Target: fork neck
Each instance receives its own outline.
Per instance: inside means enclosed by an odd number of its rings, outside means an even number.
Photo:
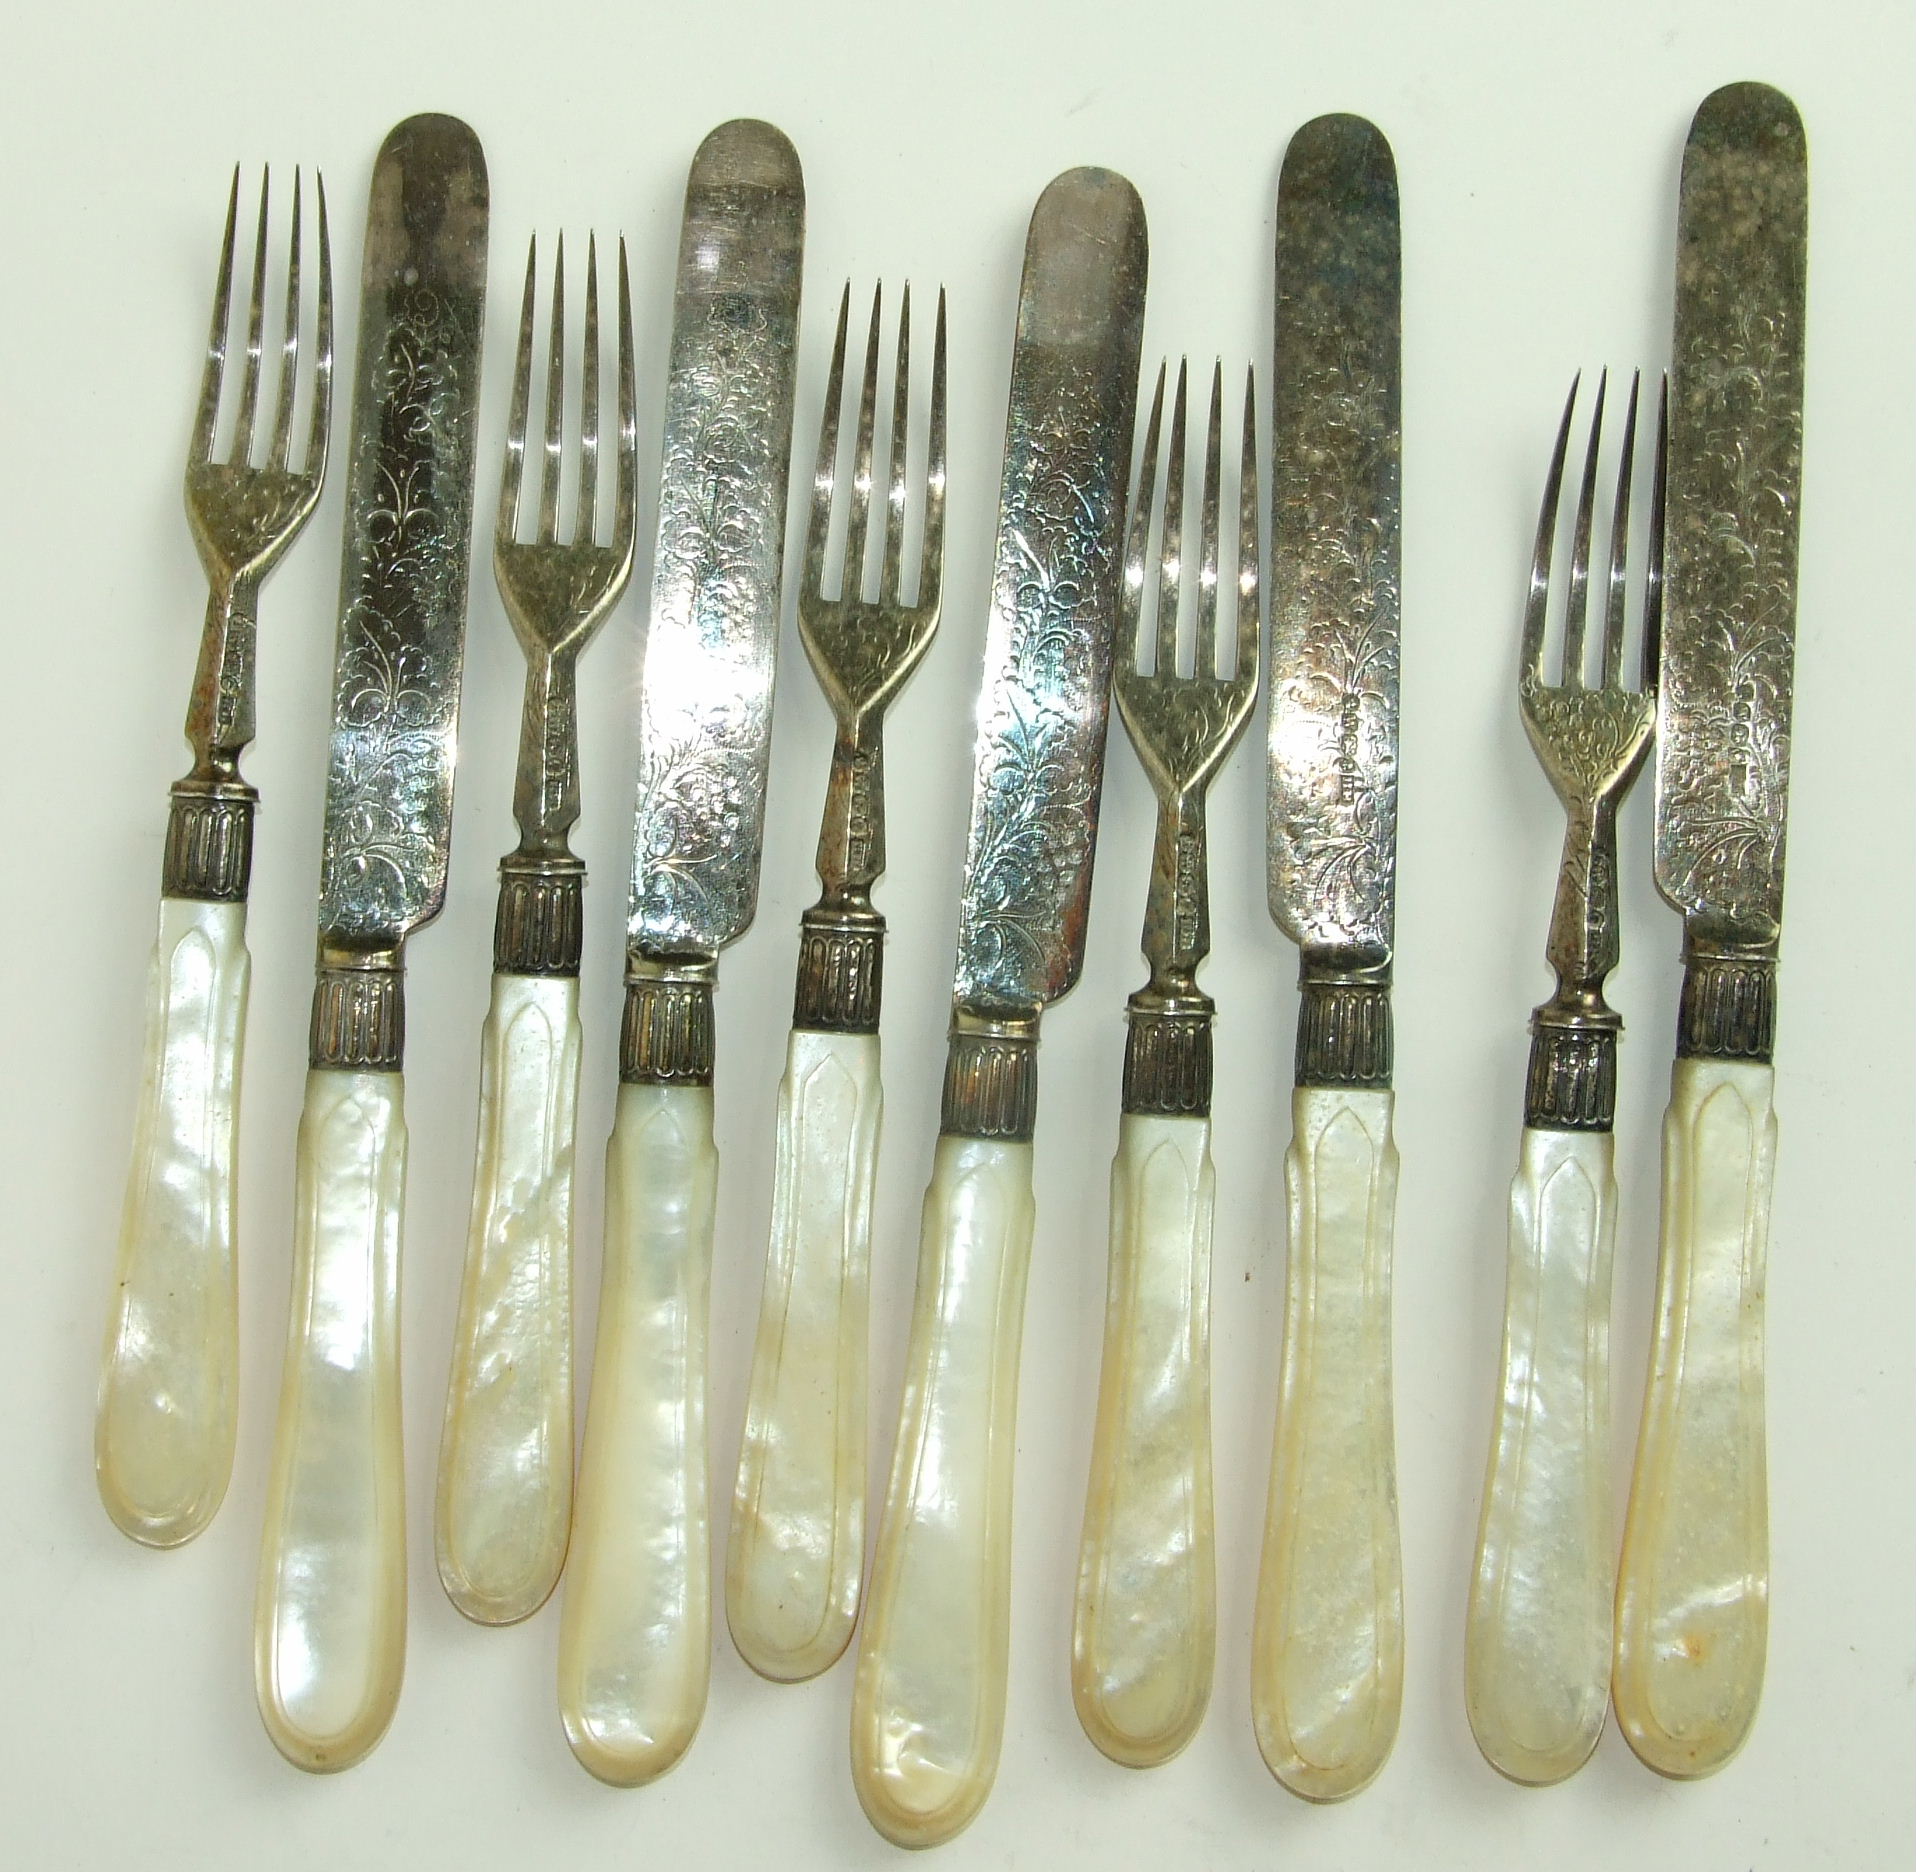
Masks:
[[[1526,1125],[1533,1129],[1609,1131],[1614,1116],[1616,1049],[1623,1022],[1604,1000],[1604,982],[1619,958],[1615,799],[1572,799],[1546,954],[1558,978],[1555,994],[1535,1010],[1526,1093]]]
[[[871,890],[886,865],[882,728],[876,715],[860,714],[838,723],[815,867],[823,888],[818,908],[843,913],[872,915]]]
[[[185,723],[185,735],[195,761],[187,779],[205,786],[239,782],[238,759],[255,734],[255,661],[259,580],[247,577],[215,578],[210,586],[196,674]]]
[[[529,651],[514,796],[514,814],[521,840],[513,858],[531,863],[571,860],[568,836],[580,813],[576,711],[576,652],[540,648]]]
[[[1134,1115],[1203,1116],[1210,1112],[1212,1084],[1212,1001],[1196,986],[1195,971],[1209,951],[1208,883],[1204,803],[1202,793],[1178,791],[1161,798],[1141,948],[1151,971],[1147,986],[1128,997],[1122,1111]]]
[[[1145,993],[1160,1001],[1179,1001],[1200,997],[1194,974],[1210,949],[1205,801],[1200,791],[1176,791],[1160,798],[1141,946],[1151,977]]]

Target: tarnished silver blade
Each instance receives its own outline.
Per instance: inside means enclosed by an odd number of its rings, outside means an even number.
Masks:
[[[366,236],[348,477],[331,753],[324,826],[319,921],[322,941],[348,948],[386,949],[439,913],[445,890],[468,579],[489,205],[487,172],[479,144],[466,124],[445,115],[421,115],[402,122],[388,135],[375,164]]]
[[[1273,918],[1314,959],[1373,969],[1390,961],[1393,940],[1399,673],[1400,521],[1400,274],[1398,188],[1390,146],[1374,125],[1352,115],[1329,115],[1302,126],[1287,148],[1278,191],[1273,395],[1272,621],[1268,815],[1268,893]]]
[[[1143,205],[1124,177],[1083,167],[1056,177],[1037,202],[1028,233],[1012,363],[991,616],[988,628],[954,993],[959,1005],[996,1016],[1030,1016],[1071,987],[1080,972],[1098,814],[1147,269]]]
[[[805,205],[800,163],[788,139],[769,124],[740,119],[713,130],[694,157],[686,194],[672,331],[652,604],[640,684],[640,772],[628,934],[631,949],[655,958],[712,958],[750,925],[758,884],[789,472]]]
[[[1660,892],[1684,915],[1691,934],[1716,943],[1762,947],[1777,942],[1782,902],[1797,569],[1807,196],[1805,138],[1797,112],[1786,96],[1762,84],[1738,83],[1712,93],[1695,115],[1684,157],[1680,197],[1666,504],[1666,558],[1657,737],[1655,872]]]

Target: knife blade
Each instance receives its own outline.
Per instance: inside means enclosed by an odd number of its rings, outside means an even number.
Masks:
[[[560,1635],[559,1703],[572,1750],[588,1771],[616,1785],[638,1785],[667,1771],[690,1744],[706,1704],[710,1649],[709,1526],[705,1414],[707,1313],[717,1159],[712,1139],[713,995],[719,951],[749,925],[756,901],[790,461],[805,202],[801,168],[790,142],[770,124],[738,119],[711,132],[695,155],[687,188],[677,275],[651,615],[639,687],[640,763],[617,1110],[608,1152],[605,1249],[599,1322]]]
[[[405,1173],[403,952],[407,936],[438,914],[445,890],[469,555],[489,200],[485,161],[473,131],[453,117],[426,114],[403,121],[384,141],[374,169],[364,256],[319,909],[319,956],[298,1156],[294,1278],[255,1620],[256,1691],[268,1733],[291,1762],[313,1771],[349,1767],[383,1736],[398,1698],[405,1644],[405,1546],[396,1310]]]
[[[1377,127],[1351,115],[1326,115],[1302,126],[1285,154],[1277,205],[1268,831],[1270,910],[1301,951],[1292,1144],[1285,1159],[1290,1239],[1280,1395],[1254,1628],[1253,1711],[1259,1746],[1271,1771],[1297,1794],[1324,1802],[1357,1793],[1382,1767],[1396,1735],[1402,1680],[1401,1583],[1390,1380],[1390,1274],[1397,1166],[1392,1130],[1390,978],[1393,958],[1400,591],[1400,259],[1398,192],[1392,151]]]
[[[1620,1571],[1613,1692],[1620,1725],[1636,1754],[1657,1771],[1686,1779],[1715,1771],[1741,1746],[1756,1712],[1766,1652],[1768,1568],[1762,1301],[1775,1147],[1773,1044],[1783,881],[1796,597],[1807,226],[1807,158],[1802,122],[1790,100],[1769,86],[1740,82],[1710,94],[1691,123],[1680,183],[1656,770],[1655,875],[1660,894],[1682,915],[1684,973],[1671,1101],[1666,1113],[1657,1323]]]
[[[991,1790],[1002,1738],[1007,1660],[1012,1459],[1023,1300],[1033,1218],[1031,1182],[1038,1026],[1044,1008],[1071,988],[1080,971],[1097,822],[1147,265],[1143,207],[1130,183],[1106,169],[1076,169],[1055,179],[1040,198],[1029,225],[1013,354],[999,516],[941,1126],[924,1215],[903,1409],[875,1556],[856,1674],[852,1729],[853,1779],[868,1818],[892,1842],[922,1847],[951,1837],[972,1820]]]

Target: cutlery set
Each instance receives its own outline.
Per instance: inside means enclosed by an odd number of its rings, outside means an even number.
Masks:
[[[1254,1725],[1266,1764],[1314,1802],[1356,1794],[1387,1760],[1399,1724],[1404,1639],[1391,1393],[1392,1055],[1399,669],[1401,268],[1397,176],[1383,135],[1364,119],[1316,118],[1292,138],[1278,184],[1268,462],[1249,371],[1229,486],[1223,369],[1212,372],[1201,443],[1188,371],[1161,368],[1138,424],[1146,219],[1135,190],[1099,168],[1062,174],[1030,218],[1017,312],[939,1136],[926,1200],[891,1474],[866,1572],[867,1343],[873,1190],[882,1110],[884,718],[939,626],[946,514],[946,307],[937,294],[927,421],[911,448],[915,324],[909,288],[895,310],[887,463],[877,451],[887,307],[874,291],[861,363],[840,300],[796,601],[800,638],[836,722],[816,868],[822,893],[804,916],[775,1143],[774,1205],[724,1570],[734,1642],[760,1674],[797,1682],[827,1669],[858,1638],[852,1702],[853,1781],[874,1826],[906,1846],[953,1837],[993,1786],[1005,1726],[1016,1402],[1028,1265],[1041,1020],[1083,963],[1107,724],[1113,699],[1158,803],[1142,943],[1149,980],[1129,1000],[1117,1146],[1111,1174],[1109,1288],[1072,1637],[1071,1685],[1089,1739],[1116,1762],[1169,1759],[1201,1723],[1216,1652],[1209,1348],[1212,1008],[1206,799],[1268,672],[1268,891],[1300,958],[1283,1355],[1251,1658]],[[1685,153],[1669,382],[1650,416],[1633,379],[1600,530],[1601,379],[1566,503],[1578,387],[1563,414],[1545,479],[1516,689],[1527,734],[1567,816],[1512,1189],[1502,1367],[1467,1622],[1466,1709],[1487,1761],[1515,1782],[1554,1782],[1593,1751],[1613,1700],[1621,1730],[1647,1765],[1672,1777],[1721,1767],[1748,1733],[1762,1680],[1767,1604],[1761,1295],[1775,1145],[1772,1065],[1795,596],[1807,195],[1802,124],[1769,87],[1725,87],[1698,110]],[[652,590],[637,691],[637,810],[596,1342],[575,1487],[571,1301],[584,871],[568,844],[578,816],[578,664],[625,592],[641,511],[628,259],[621,241],[609,351],[589,245],[576,418],[568,418],[565,260],[556,250],[546,313],[543,425],[531,429],[541,267],[528,253],[492,562],[527,664],[514,796],[519,843],[501,862],[471,1213],[433,1520],[445,1591],[468,1618],[505,1625],[537,1611],[563,1579],[559,1707],[580,1763],[604,1781],[637,1785],[669,1769],[703,1714],[711,1659],[709,1456],[705,1415],[717,1163],[712,995],[758,893],[797,366],[806,196],[792,144],[769,124],[721,126],[693,160],[674,294]],[[403,1674],[407,1593],[396,1305],[406,1185],[404,952],[445,899],[471,533],[489,184],[472,131],[454,118],[403,123],[382,146],[372,180],[358,327],[308,1081],[298,1138],[292,1301],[266,1510],[254,1637],[258,1702],[277,1746],[299,1766],[343,1768],[385,1733]],[[189,518],[211,588],[186,737],[194,754],[173,787],[145,1057],[95,1442],[111,1518],[136,1541],[191,1539],[217,1511],[235,1447],[235,1131],[249,964],[244,918],[257,796],[241,775],[263,580],[314,510],[331,424],[331,268],[324,191],[309,325],[297,180],[270,435],[262,434],[269,205],[262,185],[237,398],[230,354],[239,178],[230,202],[186,483]],[[1609,1508],[1617,1016],[1603,997],[1620,953],[1617,807],[1655,749],[1655,881],[1683,920],[1684,983],[1666,1128],[1657,1323],[1630,1504],[1619,1557]]]

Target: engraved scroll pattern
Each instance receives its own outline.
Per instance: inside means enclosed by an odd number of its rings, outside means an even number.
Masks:
[[[631,938],[650,953],[713,953],[745,928],[753,910],[769,724],[785,479],[779,453],[788,439],[792,340],[755,300],[724,298],[715,301],[696,367],[677,376],[667,430],[652,624],[646,654],[632,904]]]
[[[990,635],[959,943],[959,993],[970,1004],[1023,1012],[1063,991],[1075,973],[1074,916],[1081,917],[1095,833],[1102,747],[1103,703],[1109,672],[1121,490],[1101,455],[1108,452],[1113,392],[1099,376],[1081,367],[1060,366],[1039,414],[1008,449],[994,623]]]
[[[1272,661],[1270,882],[1273,914],[1305,948],[1332,948],[1359,964],[1387,961],[1392,941],[1399,682],[1396,421],[1388,381],[1325,321],[1309,331],[1297,330],[1295,429],[1284,441],[1275,496],[1273,551],[1281,581]]]
[[[452,746],[457,698],[471,488],[469,471],[472,386],[464,380],[460,359],[477,357],[476,307],[422,286],[397,297],[376,384],[377,418],[358,435],[352,497],[359,524],[350,541],[335,680],[334,727],[323,867],[322,924],[333,935],[395,939],[435,912],[442,889],[450,823]]]
[[[1728,303],[1737,283],[1727,271],[1704,278],[1700,267],[1685,288],[1724,299],[1720,313],[1698,304],[1687,321],[1688,345],[1673,374],[1680,406],[1672,418],[1689,432],[1683,453],[1697,475],[1670,513],[1673,611],[1664,665],[1664,744],[1659,773],[1659,879],[1682,910],[1736,917],[1744,939],[1771,940],[1780,916],[1794,634],[1801,345],[1778,295],[1756,295],[1736,309]]]

